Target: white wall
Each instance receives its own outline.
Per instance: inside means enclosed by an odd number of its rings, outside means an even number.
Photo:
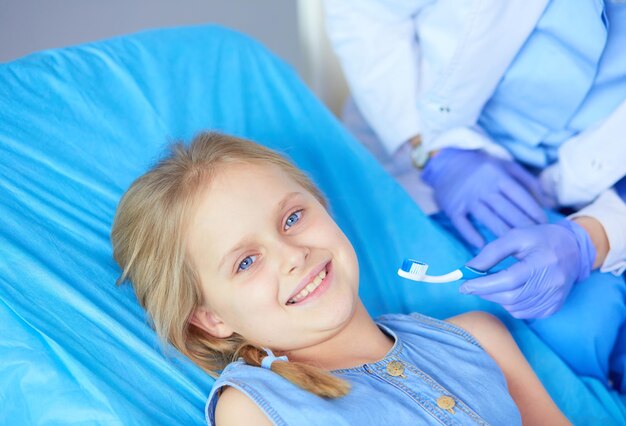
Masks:
[[[302,75],[309,86],[317,94],[336,115],[340,115],[348,90],[338,59],[335,55],[325,31],[325,27],[322,0],[298,0],[299,26],[300,37],[302,45]]]

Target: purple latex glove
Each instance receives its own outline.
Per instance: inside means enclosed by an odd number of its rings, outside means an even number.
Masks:
[[[596,250],[587,232],[578,224],[569,220],[563,220],[555,224],[536,225],[531,227],[511,230],[500,238],[491,242],[474,258],[466,265],[481,271],[487,271],[507,257],[512,255],[519,260],[508,268],[493,274],[466,281],[460,288],[460,293],[476,295],[484,299],[501,304],[513,317],[526,319],[546,317],[556,312],[561,307],[571,290],[572,285],[587,278],[591,272],[596,255]]]
[[[501,236],[510,229],[547,222],[547,217],[538,201],[542,196],[542,191],[538,180],[517,163],[493,157],[483,151],[448,148],[442,150],[429,160],[421,178],[433,188],[436,201],[449,218],[454,226],[467,242],[476,247],[482,247],[485,241],[469,220],[469,215],[481,223],[497,236]]]

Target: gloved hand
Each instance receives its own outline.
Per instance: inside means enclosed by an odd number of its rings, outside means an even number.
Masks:
[[[434,196],[440,208],[444,211],[460,234],[471,244],[476,247],[482,247],[485,241],[469,220],[470,215],[498,236],[503,235],[508,229],[547,222],[547,218],[537,199],[541,198],[542,191],[538,180],[518,164],[511,161],[499,159],[481,151],[445,148],[432,157],[427,163],[421,178],[434,189]]]
[[[531,227],[511,230],[500,238],[486,245],[480,253],[466,265],[481,271],[487,271],[507,257],[512,255],[519,260],[508,268],[493,274],[466,281],[460,288],[461,293],[474,295],[501,304],[513,317],[526,319],[546,317],[556,312],[561,307],[571,290],[572,285],[587,278],[591,272],[596,255],[596,250],[587,232],[578,224],[569,220],[563,220],[555,224],[536,225]]]

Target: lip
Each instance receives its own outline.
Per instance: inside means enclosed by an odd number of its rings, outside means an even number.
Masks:
[[[289,306],[292,305],[288,303],[288,302],[305,288],[322,270],[327,269],[327,277],[331,270],[331,261],[325,261],[313,269],[311,271],[308,275],[301,280],[299,284],[290,296],[286,300],[285,304]],[[310,296],[306,296],[302,301],[306,300]],[[315,291],[311,294],[315,293]]]

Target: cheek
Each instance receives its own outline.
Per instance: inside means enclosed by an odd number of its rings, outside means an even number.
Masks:
[[[261,274],[257,274],[252,281],[238,286],[230,292],[227,303],[224,304],[224,319],[228,318],[234,329],[253,329],[263,323],[263,318],[268,316],[273,309],[276,310],[277,296],[275,291],[276,285],[269,281],[271,280]]]
[[[346,236],[345,235],[334,221],[326,212],[317,217],[311,224],[311,229],[314,229],[315,234],[319,237],[320,243],[322,240],[328,244],[332,244],[337,247],[339,246],[343,247],[350,244]]]
[[[359,277],[359,270],[358,259],[354,248],[346,236],[341,233],[341,238],[339,239],[337,247],[338,247],[339,255],[341,257],[343,265],[350,281],[353,281],[353,285],[358,289]]]
[[[355,250],[349,240],[341,230],[335,225],[335,229],[333,231],[333,236],[335,240],[335,245],[337,248],[345,258],[345,260],[351,264],[346,266],[354,268],[358,271],[358,262]]]
[[[289,328],[294,325],[285,316],[284,311],[278,310],[275,303],[271,307],[265,300],[252,304],[243,303],[234,311],[235,315],[231,320],[233,325],[231,327],[233,331],[241,335],[248,341],[258,346],[264,346],[271,345],[281,340],[281,336],[288,336],[289,341],[293,339],[293,334],[289,332]]]
[[[324,223],[326,226],[316,228],[318,240],[321,246],[326,247],[337,255],[337,258],[341,265],[341,269],[344,270],[348,277],[358,283],[359,272],[358,261],[354,248],[346,236],[333,221]]]

